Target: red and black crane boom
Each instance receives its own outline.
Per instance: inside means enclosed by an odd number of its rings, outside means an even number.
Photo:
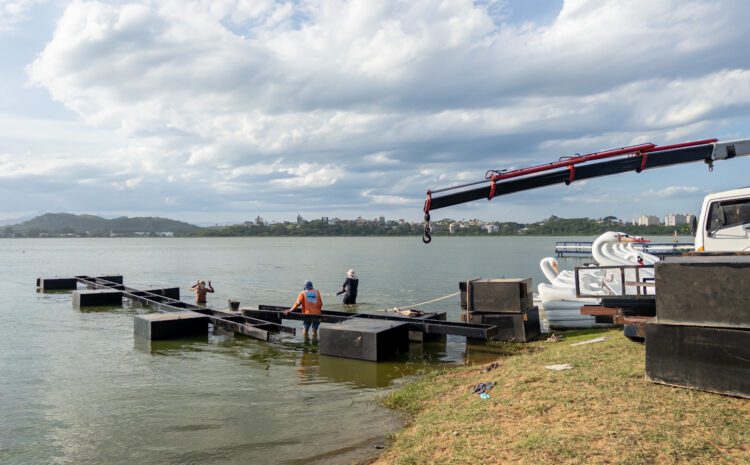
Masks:
[[[423,210],[425,223],[423,241],[428,244],[431,240],[430,213],[434,210],[482,199],[492,200],[494,197],[557,184],[570,184],[576,181],[634,171],[638,173],[644,170],[681,164],[703,161],[712,169],[714,161],[750,154],[750,140],[742,140],[727,142],[720,142],[716,139],[707,139],[660,146],[650,143],[561,158],[555,162],[507,171],[488,171],[483,180],[434,190],[428,190]]]

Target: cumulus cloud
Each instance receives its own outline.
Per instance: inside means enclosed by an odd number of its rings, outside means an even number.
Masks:
[[[414,203],[416,199],[411,199],[400,196],[390,195],[374,194],[369,190],[363,192],[362,196],[370,199],[373,203],[383,205],[409,205]]]
[[[484,171],[549,161],[551,157],[653,140],[659,142],[705,136],[705,129],[726,127],[750,117],[750,55],[738,52],[750,14],[750,6],[739,0],[710,1],[646,0],[631,1],[567,0],[551,20],[514,22],[509,4],[466,0],[390,2],[328,0],[292,2],[233,0],[185,0],[104,2],[76,0],[68,4],[49,41],[27,69],[30,82],[45,89],[92,128],[117,132],[126,142],[93,158],[118,166],[110,186],[144,193],[151,185],[188,183],[212,194],[203,197],[242,209],[247,207],[281,209],[311,188],[321,205],[355,206],[406,205],[430,187],[483,178]],[[190,189],[171,190],[170,205],[191,204]]]
[[[300,187],[315,188],[329,186],[335,184],[344,174],[343,170],[338,167],[330,165],[321,166],[309,163],[302,163],[299,167],[292,167],[282,168],[278,171],[286,175],[283,179],[272,179],[270,183],[290,188]]]
[[[0,32],[2,32],[14,29],[20,23],[27,19],[27,13],[35,4],[39,4],[43,2],[43,0],[2,0],[0,3]]]
[[[697,193],[701,191],[698,187],[692,186],[670,186],[661,190],[655,191],[649,191],[644,193],[641,197],[642,199],[659,198],[669,198],[683,195],[688,194],[692,194]]]

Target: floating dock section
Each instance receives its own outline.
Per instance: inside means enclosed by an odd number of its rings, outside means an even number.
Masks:
[[[411,317],[383,314],[355,313],[323,310],[319,318],[324,323],[335,323],[320,326],[320,341],[319,350],[322,355],[327,355],[373,361],[381,361],[408,350],[410,341],[421,342],[450,335],[466,337],[470,339],[484,341],[492,340],[497,333],[497,327],[493,325],[446,321],[446,314],[428,313],[419,316]],[[305,320],[306,316],[298,313],[281,314],[289,308],[269,305],[260,305],[256,308],[241,308],[242,314],[270,321],[279,321],[283,318]]]
[[[187,303],[179,300],[179,288],[173,287],[145,290],[131,288],[124,285],[122,276],[93,277],[84,275],[71,278],[37,278],[37,285],[40,291],[49,290],[51,285],[54,290],[73,290],[73,306],[77,309],[115,305],[121,306],[123,297],[158,310],[159,314],[135,315],[134,330],[135,336],[150,340],[160,340],[200,336],[207,336],[210,323],[217,327],[266,341],[270,339],[270,334],[281,332],[295,334],[297,329],[272,322],[257,319],[228,311],[218,310]],[[79,284],[84,286],[87,290],[77,290]]]
[[[70,278],[37,278],[37,286],[40,291],[73,290],[73,306],[78,309],[122,305],[124,298],[154,308],[158,313],[135,315],[134,336],[148,341],[183,338],[197,336],[207,336],[210,325],[267,342],[274,333],[296,334],[296,329],[282,324],[283,319],[302,320],[308,317],[296,312],[284,314],[287,307],[266,305],[234,311],[229,309],[219,310],[179,301],[179,287],[144,290],[136,289],[124,285],[122,276],[105,276],[95,277],[83,275]],[[324,310],[319,317],[326,324],[320,327],[320,353],[326,355],[372,361],[381,361],[408,350],[410,340],[425,340],[451,335],[462,336],[476,340],[489,340],[496,336],[498,328],[494,325],[446,321],[446,314],[428,313],[414,318],[387,314],[372,314],[341,312]]]

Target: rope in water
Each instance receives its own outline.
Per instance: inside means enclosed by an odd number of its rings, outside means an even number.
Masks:
[[[412,308],[414,307],[427,305],[436,302],[450,298],[456,296],[460,294],[460,291],[428,301],[405,306],[395,307],[393,307],[397,309],[406,308]]]

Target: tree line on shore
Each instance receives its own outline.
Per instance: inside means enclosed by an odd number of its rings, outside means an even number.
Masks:
[[[690,234],[689,227],[685,225],[676,226],[666,226],[660,225],[642,226],[620,223],[616,218],[598,219],[580,218],[566,219],[553,216],[543,221],[531,223],[503,222],[485,222],[477,220],[461,221],[447,219],[431,222],[432,235],[479,236],[566,235],[597,235],[607,231],[614,230],[637,235],[672,235],[676,232],[681,235]],[[248,223],[237,225],[204,228],[192,235],[217,237],[224,236],[403,236],[421,236],[423,232],[422,224],[392,221],[370,221],[362,222],[343,220],[333,223],[328,223],[321,220],[312,220],[300,224],[290,222],[266,224]]]
[[[108,237],[115,236],[138,237],[148,236],[187,237],[236,237],[240,236],[269,237],[298,236],[420,236],[423,232],[423,224],[402,221],[370,220],[343,220],[331,221],[319,220],[275,223],[253,222],[224,226],[202,227],[163,218],[120,218],[108,220],[90,215],[46,214],[23,223],[0,228],[0,237]],[[637,235],[685,235],[690,234],[688,225],[672,226],[655,225],[645,226],[626,224],[611,216],[601,219],[579,218],[560,218],[553,216],[542,221],[529,223],[442,219],[431,223],[432,233],[436,235],[475,236],[531,236],[544,235],[567,236],[591,236],[600,234],[606,231],[615,230]]]

